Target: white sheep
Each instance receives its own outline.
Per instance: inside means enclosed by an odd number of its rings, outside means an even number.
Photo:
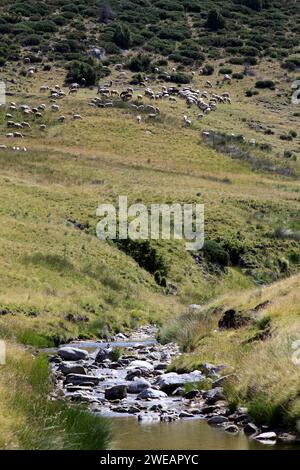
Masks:
[[[192,122],[185,114],[183,117],[184,125],[187,127],[191,127],[192,123]]]
[[[137,123],[140,124],[142,120],[142,117],[139,115],[137,115],[136,118]]]

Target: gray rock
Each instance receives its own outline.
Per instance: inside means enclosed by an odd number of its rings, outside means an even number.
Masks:
[[[172,396],[183,396],[184,394],[184,389],[183,387],[179,387],[172,392]]]
[[[154,369],[157,370],[165,370],[167,368],[168,364],[166,363],[158,363],[155,367]]]
[[[248,435],[252,435],[258,433],[259,431],[258,427],[253,423],[250,422],[246,424],[244,428],[244,433]]]
[[[280,442],[284,443],[293,444],[297,442],[297,437],[295,434],[289,433],[282,433],[278,435],[277,441]]]
[[[159,411],[163,409],[163,405],[161,404],[156,404],[152,405],[149,409],[151,411]]]
[[[209,363],[203,363],[200,368],[204,375],[211,377],[213,377],[218,376],[216,375],[227,366],[224,365],[219,365],[217,366],[213,364]]]
[[[62,362],[62,359],[60,357],[56,356],[53,356],[49,358],[49,362],[51,363],[58,364]]]
[[[216,403],[216,402],[220,400],[224,400],[225,398],[224,394],[223,389],[222,387],[216,387],[216,388],[209,390],[203,394],[203,398],[205,399],[207,404],[212,405]]]
[[[68,384],[66,388],[67,393],[68,392],[83,391],[92,391],[92,387],[89,387],[80,385],[76,385]]]
[[[67,362],[64,362],[59,365],[58,370],[62,372],[64,375],[73,374],[79,374],[83,375],[86,374],[86,370],[85,369],[82,365],[76,364],[71,364]]]
[[[190,418],[195,416],[193,414],[188,412],[184,410],[179,413],[179,418]]]
[[[140,369],[135,369],[128,371],[126,376],[125,379],[129,381],[133,380],[136,377],[141,377],[142,373]]]
[[[191,408],[190,411],[193,415],[202,415],[201,409],[197,408]]]
[[[126,337],[123,333],[117,333],[114,338],[116,340],[123,340],[123,341],[127,339],[127,335]]]
[[[261,441],[276,441],[277,437],[276,433],[274,432],[264,432],[254,437],[254,439]]]
[[[188,374],[178,374],[173,372],[164,374],[158,379],[157,383],[160,389],[168,394],[172,394],[175,389],[182,386],[187,383],[195,383],[202,379],[203,377],[200,371],[194,371]]]
[[[184,394],[184,398],[189,399],[193,399],[201,395],[199,391],[200,390],[194,389],[189,391]]]
[[[86,359],[88,356],[88,352],[82,349],[71,347],[63,347],[58,350],[58,354],[63,360],[68,361],[75,361],[83,359]]]
[[[145,369],[151,371],[155,368],[154,367],[150,362],[141,360],[133,360],[127,368],[127,370],[136,369]]]
[[[127,386],[125,385],[115,385],[115,386],[105,389],[105,398],[109,400],[114,400],[126,398],[127,394]]]
[[[249,421],[250,423],[250,418],[248,414],[244,413],[240,414],[237,414],[234,418],[234,422],[237,424],[246,425]]]
[[[87,392],[83,391],[76,391],[70,395],[71,400],[84,402],[88,402],[89,403],[94,400],[94,397],[88,394]]]
[[[112,411],[118,413],[129,413],[129,408],[125,406],[120,406],[121,405],[111,408]]]
[[[113,356],[113,349],[111,348],[100,348],[97,352],[97,353],[95,357],[95,362],[102,362],[105,360],[111,360]]]
[[[160,416],[155,414],[148,414],[144,413],[146,414],[139,414],[138,416],[138,420],[141,421],[158,421],[160,420]]]
[[[132,406],[128,409],[128,413],[131,414],[136,414],[140,412],[140,408],[136,406]]]
[[[128,393],[137,394],[141,392],[143,390],[147,388],[150,388],[151,386],[150,382],[143,378],[135,378],[131,383],[128,388]]]
[[[224,416],[218,415],[219,416],[214,416],[208,419],[207,423],[210,425],[220,425],[228,422],[228,418]]]
[[[234,434],[239,432],[239,429],[237,425],[231,424],[227,426],[224,429],[225,431],[229,433],[233,433]]]
[[[70,373],[72,374],[68,374],[65,380],[65,381],[68,385],[70,383],[74,385],[78,385],[89,384],[96,385],[100,382],[100,378],[91,375],[81,374],[76,374]]]
[[[138,398],[142,399],[146,399],[150,398],[151,399],[155,399],[166,398],[167,396],[167,394],[162,391],[153,389],[151,388],[146,388],[148,389],[144,389],[138,396]]]
[[[210,414],[214,412],[218,409],[219,409],[219,406],[215,405],[206,405],[208,406],[203,406],[201,409],[201,413],[207,415],[205,414]]]

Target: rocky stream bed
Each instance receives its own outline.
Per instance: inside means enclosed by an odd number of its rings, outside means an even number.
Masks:
[[[90,411],[109,417],[132,416],[140,423],[169,422],[180,420],[205,420],[209,425],[224,429],[225,433],[236,434],[241,432],[257,442],[266,444],[287,443],[300,443],[299,437],[293,434],[275,431],[266,427],[259,428],[251,421],[246,408],[239,408],[232,414],[225,397],[223,386],[229,376],[224,374],[225,365],[205,363],[200,369],[187,373],[166,372],[168,367],[174,357],[180,354],[178,346],[173,343],[162,345],[155,340],[155,327],[145,326],[128,336],[119,334],[109,343],[101,342],[97,343],[81,342],[60,347],[49,359],[55,384],[51,398],[87,403]],[[211,388],[199,391],[199,383],[211,383]]]

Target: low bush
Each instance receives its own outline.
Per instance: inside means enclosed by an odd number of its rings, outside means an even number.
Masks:
[[[255,87],[261,89],[269,89],[274,90],[275,88],[275,82],[271,80],[259,80],[257,81],[256,82]]]
[[[169,271],[169,269],[164,259],[156,247],[152,246],[148,240],[135,240],[127,239],[125,240],[119,240],[115,242],[118,247],[128,255],[132,257],[139,265],[151,274],[154,275],[155,281],[160,285],[165,286],[166,283],[165,278]]]

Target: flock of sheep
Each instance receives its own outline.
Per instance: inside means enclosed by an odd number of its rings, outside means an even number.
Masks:
[[[231,104],[231,99],[228,92],[216,93],[207,90],[201,91],[197,89],[193,89],[190,85],[180,89],[174,86],[167,87],[163,85],[159,91],[155,91],[150,87],[145,87],[144,94],[139,93],[135,96],[133,87],[128,87],[120,92],[112,87],[112,80],[110,83],[99,87],[98,88],[97,96],[89,102],[89,106],[105,108],[113,107],[115,103],[114,98],[118,99],[124,102],[131,102],[130,107],[138,112],[146,113],[147,119],[155,119],[160,113],[159,107],[151,104],[144,104],[145,98],[151,101],[166,100],[176,103],[179,98],[186,102],[188,109],[194,105],[199,108],[202,112],[196,115],[199,120],[212,111],[217,109],[218,104]],[[183,115],[183,123],[186,127],[190,127],[193,123],[187,115]],[[142,114],[136,114],[136,120],[139,125],[142,121]],[[205,87],[211,89],[213,86],[210,81],[206,81]]]
[[[35,107],[31,107],[25,104],[18,105],[14,102],[11,102],[8,107],[7,112],[5,116],[6,120],[6,126],[11,131],[6,133],[6,138],[13,139],[22,139],[25,137],[22,130],[27,129],[31,129],[31,125],[28,121],[29,117],[33,123],[38,123],[40,131],[45,131],[47,126],[41,121],[47,108],[46,104],[42,103]],[[66,94],[60,86],[56,85],[52,88],[46,85],[42,85],[39,92],[44,93],[49,91],[49,109],[54,113],[60,112],[60,106],[57,102],[57,100],[66,97]],[[79,90],[79,85],[75,83],[70,86],[69,90],[69,94],[74,94],[74,90]],[[17,146],[13,146],[11,150],[18,151],[27,151],[27,147]],[[19,122],[13,118],[16,113],[21,114],[23,119]],[[57,119],[58,122],[62,123],[66,120],[64,115],[60,115]],[[81,119],[80,114],[73,114],[72,118],[75,120]],[[0,144],[0,151],[9,148],[4,144]]]
[[[201,120],[208,114],[216,110],[219,104],[231,104],[231,99],[228,92],[217,93],[213,92],[213,84],[207,80],[205,84],[205,90],[194,89],[192,86],[179,87],[162,85],[158,91],[155,91],[145,83],[143,94],[140,87],[136,91],[131,85],[120,91],[113,87],[113,80],[98,87],[97,96],[91,99],[88,104],[93,107],[108,108],[115,106],[118,100],[127,103],[130,108],[136,112],[136,121],[139,125],[143,119],[142,114],[148,120],[155,120],[160,114],[160,108],[156,105],[156,101],[167,100],[176,106],[177,100],[184,100],[188,109],[195,107],[202,112],[197,112],[197,119]],[[49,109],[54,113],[61,112],[61,105],[57,103],[67,96],[67,93],[58,84],[51,88],[47,85],[40,85],[40,93],[44,94],[48,93],[49,105],[42,103],[35,107],[31,107],[24,104],[18,105],[14,102],[11,102],[6,113],[7,127],[10,131],[6,135],[7,138],[23,139],[24,135],[21,130],[32,128],[28,120],[30,116],[32,123],[37,123],[41,131],[46,130],[46,125],[43,121],[44,112]],[[74,83],[69,87],[68,94],[69,95],[76,95],[80,87],[79,83]],[[191,127],[193,122],[190,117],[186,114],[182,117],[183,127]],[[23,114],[23,119],[20,123],[14,119],[14,113]],[[63,123],[66,119],[64,115],[60,114],[56,121]],[[12,146],[13,150],[27,151],[26,147]],[[82,119],[80,114],[73,114],[71,119],[76,120]],[[223,82],[230,83],[231,79],[229,75],[223,77]],[[0,144],[0,150],[8,147],[4,144]],[[31,77],[34,73],[34,69],[30,69]],[[123,84],[125,79],[122,75]],[[145,100],[149,100],[148,104]]]

